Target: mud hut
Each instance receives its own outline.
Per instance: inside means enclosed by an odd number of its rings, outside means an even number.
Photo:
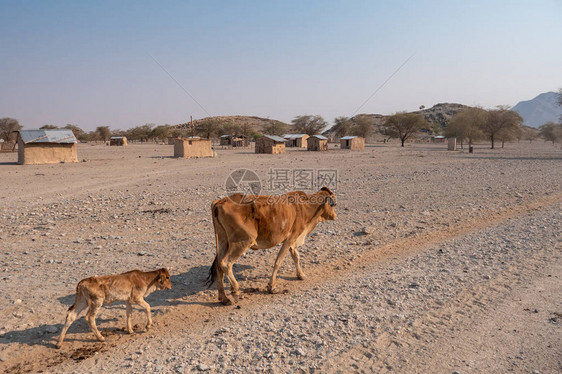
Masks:
[[[230,146],[234,148],[240,148],[249,147],[249,142],[248,137],[247,137],[243,135],[224,135],[220,136],[220,145],[223,146]]]
[[[174,142],[174,157],[179,158],[193,158],[214,157],[215,155],[211,145],[211,139],[202,139],[195,137],[192,138],[176,138]]]
[[[341,149],[360,150],[364,149],[364,138],[356,136],[346,136],[341,138],[340,139]]]
[[[77,155],[77,140],[72,131],[73,130],[21,130],[18,134],[18,164],[49,164],[78,162]]]
[[[307,141],[309,137],[309,135],[305,134],[287,134],[283,136],[286,141],[286,145],[289,147],[303,148],[307,148]]]
[[[328,149],[328,138],[321,135],[314,135],[307,139],[307,150],[310,151],[327,151]]]
[[[255,153],[261,153],[276,154],[285,153],[285,139],[277,136],[271,135],[264,135],[257,139],[255,147]]]
[[[118,137],[116,136],[110,138],[109,143],[110,146],[127,146],[127,138],[123,136]]]

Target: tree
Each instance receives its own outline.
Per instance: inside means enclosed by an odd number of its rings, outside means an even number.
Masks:
[[[263,134],[281,136],[287,133],[287,126],[285,123],[277,121],[269,121],[269,122],[263,125],[262,126],[262,130]]]
[[[197,122],[194,126],[194,130],[196,134],[200,136],[205,138],[210,139],[217,136],[220,132],[220,127],[219,123],[212,119],[207,118]]]
[[[330,130],[334,132],[335,136],[340,138],[346,136],[351,135],[351,131],[353,126],[353,122],[347,117],[340,116],[340,117],[335,118],[334,122],[335,124]]]
[[[79,139],[84,133],[84,131],[76,125],[68,124],[63,128],[66,129],[72,130],[73,133],[76,138]]]
[[[454,137],[459,139],[462,147],[464,139],[468,140],[469,148],[476,141],[483,139],[484,135],[481,129],[487,120],[488,118],[488,113],[483,109],[476,107],[472,108],[465,108],[452,117],[447,126],[444,133],[446,137]]]
[[[111,135],[111,132],[109,127],[107,126],[98,126],[95,131],[98,135],[98,138],[103,141],[108,141]]]
[[[539,132],[541,137],[546,141],[551,141],[554,145],[558,140],[562,140],[562,125],[549,122],[539,127]]]
[[[327,125],[326,121],[319,115],[311,116],[313,115],[302,115],[294,118],[292,122],[295,132],[304,134],[311,135],[319,134]]]
[[[523,120],[521,116],[517,112],[510,110],[505,106],[501,106],[497,109],[488,111],[489,115],[487,121],[483,124],[482,129],[483,133],[491,140],[491,149],[494,149],[494,144],[497,137],[506,137],[519,131]]]
[[[372,134],[374,126],[374,121],[367,116],[360,115],[353,118],[352,121],[353,125],[351,129],[351,134],[356,136],[360,136],[366,139],[368,137]]]
[[[16,139],[16,135],[14,132],[18,131],[22,129],[22,127],[16,119],[6,117],[0,119],[0,138],[7,142],[11,141]]]
[[[48,125],[44,125],[39,129],[50,130],[59,129],[59,127],[55,125],[50,125],[46,124]]]
[[[171,128],[171,126],[169,125],[159,125],[161,126],[156,126],[151,132],[151,137],[158,140],[162,141],[166,141],[169,136]]]
[[[398,112],[393,115],[387,117],[383,125],[385,130],[386,135],[399,138],[401,141],[401,146],[404,147],[405,141],[422,129],[427,129],[430,125],[421,114],[402,112]]]
[[[148,141],[152,136],[152,128],[151,124],[144,124],[146,125],[137,126],[130,129],[126,130],[125,135],[128,139],[135,141],[139,141],[144,142]]]

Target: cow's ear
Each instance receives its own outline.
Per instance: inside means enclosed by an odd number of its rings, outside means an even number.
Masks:
[[[329,193],[331,195],[333,195],[333,193],[329,188],[324,186],[324,187],[321,188],[321,191],[325,191]]]

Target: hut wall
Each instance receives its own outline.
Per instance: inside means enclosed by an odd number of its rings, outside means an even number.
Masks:
[[[185,158],[195,158],[210,157],[214,157],[214,153],[211,147],[211,140],[201,139],[196,140],[184,139],[175,139],[174,148],[174,157]]]
[[[255,153],[259,153],[276,154],[285,153],[285,143],[277,143],[270,139],[263,137],[256,141],[255,149]]]
[[[23,144],[20,138],[18,142],[18,164],[45,164],[68,163],[74,163],[78,162],[77,155],[77,148],[76,144],[50,143],[33,143]]]
[[[328,149],[328,141],[323,139],[319,139],[314,137],[312,137],[307,140],[307,150],[310,151],[327,151]]]
[[[357,138],[349,139],[342,139],[340,148],[343,149],[357,150],[361,150],[364,149],[364,139],[360,137],[355,137]]]

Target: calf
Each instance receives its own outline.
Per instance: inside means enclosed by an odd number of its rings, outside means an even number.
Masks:
[[[132,305],[136,304],[145,309],[148,321],[146,327],[147,331],[152,325],[150,306],[143,298],[158,289],[171,289],[170,275],[167,269],[163,268],[158,270],[147,272],[135,270],[116,275],[95,276],[81,280],[77,286],[74,304],[68,310],[65,323],[56,347],[61,348],[66,332],[72,323],[87,306],[86,321],[99,341],[105,340],[98,330],[95,321],[96,316],[103,304],[110,304],[117,301],[126,301],[127,331],[133,333],[131,320],[132,310]]]

